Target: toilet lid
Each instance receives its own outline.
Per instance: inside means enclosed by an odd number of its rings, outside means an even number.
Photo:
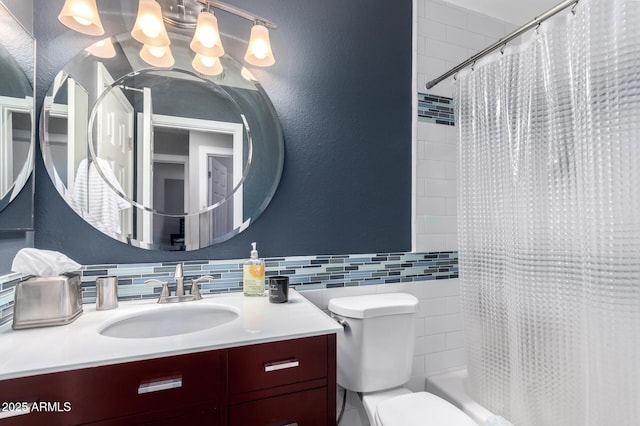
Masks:
[[[478,426],[473,420],[452,404],[437,396],[426,392],[418,392],[395,397],[381,402],[377,408],[376,415],[381,425],[386,426]]]

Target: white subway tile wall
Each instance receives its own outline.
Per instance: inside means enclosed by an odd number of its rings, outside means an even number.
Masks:
[[[417,20],[418,24],[417,33],[417,76],[418,91],[423,92],[425,84],[496,41],[517,28],[512,24],[437,0],[415,0],[417,7]],[[452,97],[451,78],[428,90],[430,94],[448,97]]]
[[[418,26],[417,30],[416,77],[420,100],[424,102],[429,97],[452,97],[452,77],[427,90],[424,85],[517,28],[512,24],[437,0],[415,0]],[[421,116],[417,123],[416,140],[416,251],[457,251],[457,183],[458,153],[457,130],[455,126],[426,122]],[[458,279],[452,279],[423,286],[424,295],[420,299],[420,312],[418,316],[414,373],[410,386],[415,386],[415,390],[424,390],[424,377],[465,366],[463,321]]]
[[[416,75],[419,99],[424,99],[424,94],[450,98],[452,94],[451,77],[428,90],[424,85],[515,29],[513,24],[458,7],[440,0],[415,0],[418,26],[417,30]],[[417,122],[416,141],[416,251],[457,251],[457,160],[458,156],[457,133],[455,126],[427,122],[422,118]]]
[[[451,208],[457,204],[457,154],[456,127],[419,121],[417,127],[416,213],[416,250],[420,251],[445,250],[457,250],[457,223],[456,208]]]

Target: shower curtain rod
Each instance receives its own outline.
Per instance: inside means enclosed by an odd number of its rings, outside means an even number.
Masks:
[[[477,60],[494,51],[507,45],[507,43],[516,38],[525,32],[537,26],[542,22],[562,11],[573,4],[572,13],[576,14],[574,10],[580,0],[566,0],[547,11],[521,27],[475,55],[469,58],[460,64],[433,80],[429,81],[426,85],[426,89],[430,89],[447,78],[455,74],[469,65],[474,64]]]

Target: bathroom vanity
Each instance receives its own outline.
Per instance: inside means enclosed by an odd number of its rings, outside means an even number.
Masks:
[[[104,336],[101,332],[116,322],[164,309],[188,309],[183,307],[159,306],[145,301],[121,303],[117,310],[100,312],[86,306],[83,316],[70,325],[43,329],[13,331],[5,325],[0,330],[0,337],[5,344],[0,350],[0,404],[5,404],[0,420],[3,425],[82,424],[126,425],[130,424],[251,425],[335,425],[336,399],[336,333],[342,332],[342,327],[293,290],[288,304],[270,304],[266,298],[244,298],[239,294],[209,297],[193,304],[194,311],[210,306],[219,306],[237,313],[237,318],[215,327],[199,331],[168,336],[145,338]],[[18,415],[15,403],[26,403],[31,412]]]

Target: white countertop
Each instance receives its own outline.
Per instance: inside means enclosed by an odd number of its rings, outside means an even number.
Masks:
[[[342,332],[342,327],[322,311],[294,290],[289,290],[289,303],[280,304],[270,303],[268,297],[245,297],[240,293],[204,296],[202,300],[198,301],[158,305],[155,299],[149,300],[120,302],[117,309],[106,311],[96,311],[94,304],[83,304],[84,313],[69,325],[20,330],[12,330],[10,322],[0,327],[0,380],[46,373],[91,367],[217,349]],[[238,317],[227,323],[210,329],[167,337],[147,338],[116,338],[99,335],[99,330],[121,318],[131,317],[150,310],[184,308],[192,304],[197,307],[208,305],[221,305],[237,313]]]

